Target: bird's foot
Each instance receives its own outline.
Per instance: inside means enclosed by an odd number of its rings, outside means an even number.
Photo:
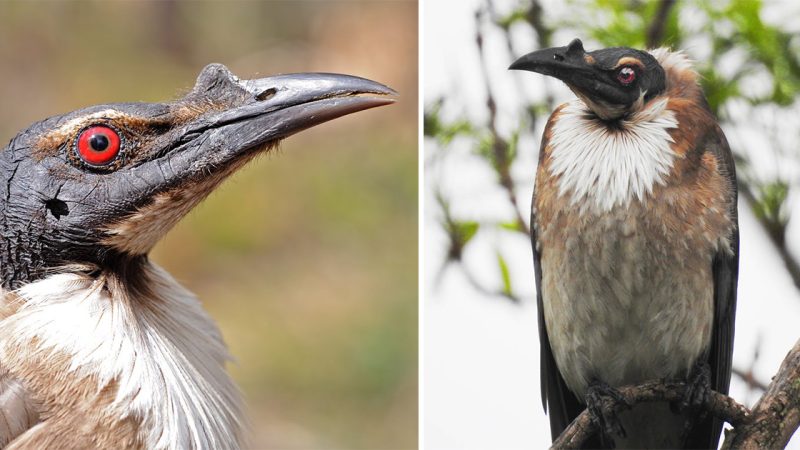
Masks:
[[[631,407],[618,390],[603,382],[594,379],[589,385],[585,398],[588,410],[593,420],[607,437],[613,440],[613,436],[626,437],[626,432],[621,423],[617,415],[617,410],[622,408],[628,409]]]
[[[686,381],[687,387],[682,400],[677,405],[677,412],[683,413],[686,418],[681,436],[681,440],[685,442],[696,424],[704,420],[707,414],[703,407],[709,400],[712,391],[711,382],[711,370],[709,364],[705,361],[698,361],[689,374]]]
[[[687,379],[687,387],[679,407],[681,411],[698,411],[709,401],[712,390],[711,383],[711,370],[707,361],[698,361],[693,368]]]

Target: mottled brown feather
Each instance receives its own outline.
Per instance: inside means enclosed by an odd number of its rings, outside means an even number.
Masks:
[[[139,437],[140,421],[134,417],[124,417],[113,405],[117,390],[114,380],[102,386],[96,377],[70,369],[71,359],[69,355],[42,348],[40,342],[23,343],[15,342],[4,349],[6,358],[4,363],[14,377],[24,380],[32,399],[39,405],[40,422],[11,443],[7,449],[42,449],[65,450],[118,448],[123,449],[139,449],[144,447]]]

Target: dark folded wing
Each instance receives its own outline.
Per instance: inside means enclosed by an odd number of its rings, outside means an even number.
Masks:
[[[706,151],[714,155],[721,173],[729,180],[732,191],[732,199],[730,209],[732,224],[729,236],[730,248],[720,248],[715,255],[712,264],[712,270],[714,286],[714,318],[711,342],[708,359],[711,370],[712,386],[714,390],[724,394],[728,393],[731,374],[738,273],[739,243],[738,216],[736,198],[737,187],[734,160],[725,136],[717,126],[710,138],[705,140]],[[704,422],[695,427],[687,442],[687,448],[712,448],[716,449],[723,424],[721,420],[708,418]]]

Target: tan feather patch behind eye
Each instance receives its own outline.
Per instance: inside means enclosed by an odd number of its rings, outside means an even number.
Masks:
[[[39,138],[32,149],[33,156],[39,160],[49,156],[56,156],[62,147],[76,139],[79,132],[89,126],[96,124],[109,124],[125,132],[141,136],[151,134],[154,129],[177,126],[190,121],[208,112],[221,109],[221,105],[210,103],[203,104],[188,104],[172,109],[168,115],[156,118],[145,118],[132,115],[113,109],[108,109],[70,120],[59,127]]]
[[[86,127],[95,123],[115,123],[124,119],[131,119],[129,116],[113,109],[109,109],[73,119],[65,123],[58,128],[40,137],[34,145],[31,153],[37,160],[41,160],[49,156],[53,156],[57,155],[63,145],[69,141],[75,138],[78,132]]]
[[[627,56],[620,59],[614,67],[615,69],[619,67],[626,66],[635,66],[641,69],[644,69],[644,64],[637,58],[631,56]]]

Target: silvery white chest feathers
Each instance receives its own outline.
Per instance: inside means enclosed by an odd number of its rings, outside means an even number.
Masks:
[[[210,64],[200,74],[194,88],[182,99],[165,103],[120,103],[94,106],[43,120],[20,132],[0,154],[0,408],[0,443],[10,449],[151,449],[200,450],[239,449],[243,443],[242,418],[239,394],[224,368],[229,356],[218,329],[193,296],[147,258],[153,246],[179,221],[231,174],[287,137],[308,128],[351,113],[391,103],[391,88],[362,78],[345,75],[302,73],[242,81],[221,64]]]

